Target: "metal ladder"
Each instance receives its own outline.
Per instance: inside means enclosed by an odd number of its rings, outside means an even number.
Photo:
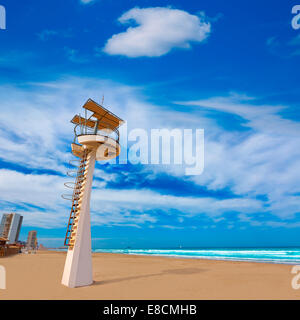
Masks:
[[[70,247],[68,248],[72,250],[74,247],[77,230],[78,225],[78,221],[80,213],[81,204],[83,199],[86,177],[87,173],[87,169],[89,165],[89,158],[90,150],[85,149],[83,156],[80,160],[76,160],[70,161],[70,165],[76,166],[72,163],[75,161],[79,162],[78,170],[77,171],[76,178],[75,182],[66,182],[64,185],[68,188],[73,189],[73,195],[61,195],[64,199],[72,201],[72,205],[68,223],[64,244],[64,245]],[[74,170],[67,172],[68,176],[75,177],[71,174],[75,173],[75,170]]]

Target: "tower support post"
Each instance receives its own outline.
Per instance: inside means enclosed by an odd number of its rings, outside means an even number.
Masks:
[[[90,201],[96,156],[96,152],[97,148],[93,148],[89,153],[87,157],[86,166],[84,172],[85,179],[82,187],[83,189],[80,195],[78,215],[75,220],[76,222],[76,227],[74,231],[75,235],[74,238],[75,240],[73,246],[69,246],[62,279],[62,284],[68,287],[73,288],[83,286],[87,286],[93,283],[92,261],[91,244],[90,210]]]

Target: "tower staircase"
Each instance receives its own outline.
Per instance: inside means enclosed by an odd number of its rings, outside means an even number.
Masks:
[[[70,247],[68,248],[72,250],[74,248],[77,231],[80,212],[84,194],[86,178],[89,165],[91,150],[87,149],[84,149],[81,160],[74,160],[79,162],[78,170],[77,171],[76,178],[75,182],[65,182],[65,187],[73,189],[73,195],[62,195],[63,198],[67,200],[71,200],[72,202],[71,210],[68,223],[64,244],[64,245]],[[67,173],[70,177],[74,170]]]

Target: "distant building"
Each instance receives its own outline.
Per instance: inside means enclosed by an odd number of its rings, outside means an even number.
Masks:
[[[37,249],[38,244],[37,243],[37,231],[36,231],[32,230],[34,231],[29,231],[27,241],[26,247],[29,249],[33,249],[31,250]]]
[[[0,226],[0,237],[7,239],[7,244],[16,243],[18,240],[20,231],[23,219],[23,216],[20,215],[15,213],[11,213],[9,214],[3,214]]]

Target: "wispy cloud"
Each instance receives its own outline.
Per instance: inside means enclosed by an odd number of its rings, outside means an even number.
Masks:
[[[298,146],[300,142],[300,124],[290,119],[286,119],[279,114],[286,108],[283,106],[259,105],[252,101],[240,99],[236,97],[218,97],[205,100],[182,102],[182,104],[220,111],[240,116],[240,126],[248,128],[245,134],[234,132],[224,131],[221,136],[211,141],[206,141],[206,167],[203,175],[194,179],[200,183],[214,189],[229,187],[236,194],[253,196],[266,195],[268,200],[266,210],[278,216],[289,217],[300,211],[298,205],[300,196],[292,195],[300,191],[299,183],[300,175],[300,152]]]
[[[277,38],[279,37],[273,36],[267,39],[266,44],[267,47],[270,52],[271,53],[277,56],[284,58],[290,58],[296,56],[300,54],[300,36],[298,35],[293,37],[289,40],[288,41]]]
[[[288,42],[289,45],[296,46],[300,46],[300,35],[298,35],[294,37]]]
[[[300,146],[300,123],[281,116],[286,107],[281,105],[261,105],[253,98],[243,95],[232,95],[178,103],[183,109],[156,105],[147,102],[141,92],[141,88],[132,87],[106,80],[79,78],[70,78],[49,82],[28,84],[21,87],[3,86],[0,90],[0,96],[2,103],[2,116],[0,124],[0,159],[10,165],[0,171],[0,198],[2,211],[13,208],[25,216],[24,225],[48,228],[64,227],[70,209],[69,203],[62,200],[60,195],[65,192],[63,183],[69,180],[64,176],[67,169],[67,160],[71,159],[70,146],[73,136],[72,126],[69,121],[88,97],[100,101],[104,92],[112,111],[127,120],[129,130],[135,127],[136,123],[147,131],[154,127],[185,128],[205,127],[205,170],[201,176],[192,178],[185,177],[183,168],[159,166],[152,167],[151,185],[136,185],[129,171],[128,178],[131,184],[130,189],[124,185],[117,189],[112,187],[112,183],[119,180],[120,174],[118,170],[107,170],[105,166],[97,165],[95,173],[96,178],[92,195],[92,225],[123,225],[139,227],[143,225],[169,225],[177,227],[174,223],[162,221],[162,212],[166,215],[174,215],[174,219],[178,222],[178,218],[187,220],[199,216],[205,216],[214,221],[224,223],[223,217],[229,212],[243,213],[251,220],[244,223],[257,220],[256,213],[263,213],[283,220],[283,227],[289,224],[289,219],[299,212]],[[191,186],[195,183],[210,190],[230,190],[232,196],[223,198],[210,194],[202,195],[161,193],[160,185],[155,185],[155,180],[161,173],[181,179]],[[225,113],[234,115],[234,129],[223,128],[218,120]],[[142,167],[138,174],[142,175],[151,169]],[[207,111],[214,112],[214,117],[206,117]]]
[[[54,36],[58,34],[58,32],[54,30],[50,30],[46,29],[37,34],[40,39],[44,41],[48,39],[52,36]]]
[[[82,64],[80,63],[85,63],[89,62],[89,59],[85,56],[80,55],[79,51],[78,50],[67,47],[64,47],[65,54],[68,60],[72,62]]]
[[[49,40],[52,37],[56,37],[54,36],[65,38],[70,38],[73,36],[72,31],[71,29],[63,30],[57,30],[45,29],[38,33],[37,36],[38,36],[40,40],[45,41]]]
[[[91,4],[97,1],[98,0],[79,0],[81,4],[88,5],[86,4]]]
[[[211,24],[207,21],[203,12],[198,16],[190,14],[182,10],[175,9],[168,7],[156,7],[152,8],[134,8],[125,13],[119,18],[119,22],[125,25],[130,24],[133,20],[138,26],[130,26],[126,32],[113,35],[107,42],[103,50],[108,54],[113,55],[122,55],[133,58],[136,57],[157,57],[168,53],[174,48],[189,49],[193,43],[199,43],[204,41],[209,35],[211,31]]]

